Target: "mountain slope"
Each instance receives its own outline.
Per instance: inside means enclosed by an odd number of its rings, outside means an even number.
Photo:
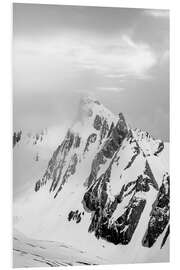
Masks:
[[[96,100],[86,98],[81,101],[77,118],[67,133],[64,139],[54,152],[42,177],[37,180],[29,197],[25,196],[16,201],[14,209],[15,216],[19,218],[15,227],[30,237],[40,239],[64,242],[87,251],[93,254],[94,250],[98,251],[100,255],[111,263],[121,263],[159,261],[168,261],[169,207],[169,179],[168,156],[168,145],[159,140],[154,139],[151,135],[138,129],[133,129],[129,127],[121,113],[117,117]]]

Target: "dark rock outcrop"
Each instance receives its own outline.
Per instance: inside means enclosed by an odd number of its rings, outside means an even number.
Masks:
[[[161,249],[165,244],[167,239],[170,233],[170,224],[167,229],[164,237],[161,245]]]
[[[84,215],[84,212],[82,212],[82,213],[77,210],[75,211],[70,211],[68,217],[68,221],[74,220],[76,223],[80,223],[81,221],[82,215]]]
[[[14,132],[13,135],[13,147],[15,147],[15,146],[21,139],[22,135],[22,131],[21,130],[17,132]]]
[[[80,146],[81,140],[80,136],[78,135],[76,135],[74,139],[74,147],[77,148]]]
[[[96,130],[100,130],[100,129],[102,125],[102,120],[100,116],[98,115],[97,114],[94,120],[94,127]]]
[[[156,152],[154,154],[156,157],[164,148],[164,143],[161,141],[159,144],[158,148]]]
[[[152,210],[150,215],[150,219],[148,225],[147,231],[144,237],[142,242],[144,246],[148,247],[152,247],[156,240],[159,236],[164,230],[169,222],[170,215],[169,200],[170,187],[169,184],[169,175],[165,173],[162,184],[159,190],[156,201],[155,202],[152,207]]]
[[[88,138],[84,149],[84,153],[86,153],[89,149],[90,144],[95,143],[97,138],[97,134],[96,133],[92,133]]]
[[[41,184],[40,180],[38,180],[35,185],[35,191],[37,192],[40,188]]]

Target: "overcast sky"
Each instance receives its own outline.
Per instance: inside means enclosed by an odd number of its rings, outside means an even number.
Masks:
[[[63,125],[74,117],[81,95],[93,94],[106,106],[115,113],[123,112],[129,123],[133,126],[147,130],[155,137],[169,140],[169,14],[167,10],[151,10],[116,8],[82,7],[54,5],[20,4],[14,4],[13,13],[13,72],[14,78],[13,82],[14,104],[14,129],[24,128],[33,130],[45,127]]]

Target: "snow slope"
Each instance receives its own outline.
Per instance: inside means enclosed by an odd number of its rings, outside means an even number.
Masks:
[[[67,246],[66,244],[57,242],[49,241],[36,240],[27,238],[27,237],[15,230],[13,240],[13,266],[17,268],[22,267],[44,267],[53,266],[55,267],[60,266],[83,265],[90,265],[103,264],[108,263],[98,256],[93,257],[81,250],[76,249],[71,246]]]

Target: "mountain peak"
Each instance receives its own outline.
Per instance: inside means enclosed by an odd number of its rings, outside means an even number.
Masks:
[[[79,118],[68,131],[62,143],[58,144],[49,161],[45,171],[36,173],[35,193],[27,201],[27,194],[17,203],[15,215],[16,219],[16,228],[34,238],[53,240],[54,238],[65,243],[69,243],[79,249],[88,251],[89,247],[94,250],[94,244],[97,249],[107,260],[107,249],[102,249],[102,244],[109,249],[117,244],[117,262],[132,262],[141,260],[129,256],[132,247],[136,250],[141,250],[143,262],[147,256],[151,258],[152,252],[162,257],[162,252],[168,248],[169,220],[170,216],[169,205],[169,191],[170,185],[168,161],[168,149],[162,141],[154,139],[146,132],[129,128],[122,112],[116,116],[102,104],[92,97],[85,97],[80,100],[79,113]],[[33,171],[41,161],[36,151],[35,156]],[[33,148],[38,149],[39,144],[35,144]],[[127,256],[123,257],[126,252]]]
[[[79,104],[77,116],[75,120],[75,124],[76,122],[80,122],[84,124],[86,123],[87,124],[91,122],[93,123],[95,118],[97,115],[101,117],[102,115],[102,117],[115,119],[116,118],[114,114],[109,110],[93,96],[85,96],[81,98]]]
[[[80,101],[80,105],[82,105],[82,106],[91,104],[92,106],[94,104],[101,105],[101,104],[95,97],[91,96],[85,96],[81,98]]]

